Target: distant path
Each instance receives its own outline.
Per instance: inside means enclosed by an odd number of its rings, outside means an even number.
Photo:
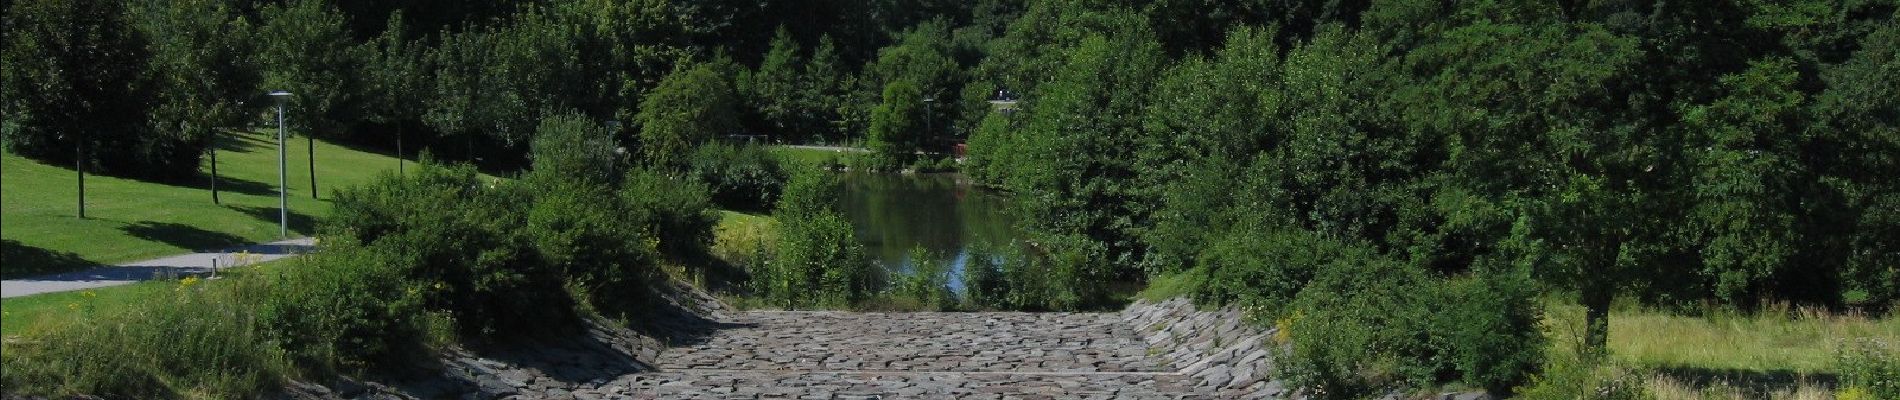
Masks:
[[[232,267],[241,262],[247,265],[300,255],[316,249],[312,238],[301,238],[213,251],[187,254],[99,267],[81,271],[5,280],[0,282],[0,298],[12,298],[38,294],[79,290],[122,285],[166,277],[210,273],[215,259],[219,269]],[[240,261],[238,254],[247,252],[251,255]]]

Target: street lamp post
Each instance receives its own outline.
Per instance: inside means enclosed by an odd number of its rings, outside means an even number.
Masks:
[[[77,133],[75,168],[77,173],[78,203],[78,217],[81,219],[86,219],[85,208],[85,190],[84,181],[85,173],[84,169],[85,159],[85,142],[86,140],[85,129],[80,129],[78,135]]]
[[[289,91],[277,90],[268,94],[275,100],[277,107],[277,113],[279,170],[280,185],[279,189],[280,211],[280,238],[288,240],[287,219],[287,183],[285,145],[285,126],[284,107],[292,95]]]

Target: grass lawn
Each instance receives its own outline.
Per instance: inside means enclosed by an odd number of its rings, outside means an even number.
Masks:
[[[1611,314],[1609,349],[1615,360],[1640,368],[1693,374],[1784,377],[1836,373],[1837,350],[1844,341],[1873,338],[1900,343],[1900,317],[1872,318],[1855,314],[1832,314],[1818,310],[1791,310],[1773,307],[1752,315],[1718,311],[1706,316],[1679,315],[1649,310],[1618,310]],[[1578,342],[1583,326],[1582,307],[1574,305],[1549,305],[1549,332],[1558,351],[1569,351],[1560,347]]]
[[[51,329],[59,324],[72,321],[74,315],[98,315],[114,313],[152,303],[174,294],[182,284],[180,280],[153,280],[138,283],[79,291],[50,293],[0,300],[0,336],[18,336],[38,330]],[[262,273],[287,265],[293,265],[294,257],[261,263],[253,266],[219,272],[222,277],[236,277],[241,275]],[[208,280],[198,284],[209,285],[219,284],[222,280]]]
[[[778,157],[780,161],[787,164],[810,165],[820,165],[829,160],[834,160],[845,165],[851,165],[850,159],[862,153],[856,152],[847,152],[823,149],[782,146],[771,146],[766,149],[771,154]]]
[[[96,264],[124,262],[278,239],[277,158],[273,137],[260,132],[228,136],[218,155],[222,204],[213,204],[209,189],[209,157],[202,177],[184,182],[164,183],[91,175],[86,178],[87,219],[76,218],[75,172],[68,165],[48,165],[11,154],[0,156],[0,239],[4,239],[5,266],[0,276],[14,277],[70,270]],[[380,172],[396,170],[398,160],[388,155],[367,152],[318,141],[315,150],[319,200],[311,197],[307,141],[300,138],[287,141],[287,170],[291,236],[309,235],[316,219],[328,213],[332,190],[366,182]]]

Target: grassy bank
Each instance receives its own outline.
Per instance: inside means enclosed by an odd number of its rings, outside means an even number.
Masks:
[[[222,204],[213,204],[209,184],[209,158],[202,177],[188,182],[166,183],[88,175],[86,181],[87,219],[76,218],[75,172],[69,166],[44,164],[11,154],[0,156],[0,208],[5,216],[0,221],[6,264],[0,276],[13,277],[68,270],[97,264],[121,262],[278,239],[277,154],[273,136],[256,132],[227,136],[218,156],[219,186]],[[316,141],[317,198],[311,198],[308,146],[304,139],[288,140],[286,150],[290,230],[293,236],[309,235],[316,219],[328,213],[331,190],[366,183],[378,173],[397,169],[397,160],[391,156],[349,148],[322,141]]]
[[[1853,346],[1866,342],[1900,343],[1900,317],[1889,316],[1877,318],[1855,313],[1830,313],[1822,310],[1771,306],[1750,315],[1726,310],[1692,316],[1630,307],[1611,313],[1608,359],[1605,374],[1627,376],[1649,394],[1660,400],[1719,399],[1825,399],[1853,397],[1841,385],[1856,366],[1847,364],[1850,356],[1865,358]],[[1572,304],[1547,304],[1546,334],[1553,338],[1552,361],[1572,360],[1583,328],[1583,308]]]
[[[162,279],[80,291],[49,293],[0,300],[0,336],[18,336],[38,331],[53,329],[74,319],[91,315],[119,313],[161,300],[179,291],[180,279]],[[292,263],[292,259],[280,259],[236,269],[220,271],[220,279],[211,280],[203,279],[196,281],[206,286],[219,286],[228,280],[269,273]]]

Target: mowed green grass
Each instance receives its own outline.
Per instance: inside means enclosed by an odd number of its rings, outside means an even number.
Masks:
[[[210,159],[206,158],[201,177],[181,182],[156,182],[92,175],[86,177],[87,219],[76,218],[75,172],[68,165],[49,165],[10,154],[0,156],[0,238],[5,240],[5,266],[0,276],[14,277],[82,268],[91,264],[110,264],[252,243],[278,240],[277,153],[273,135],[259,132],[227,136],[218,156],[222,205],[213,203],[209,186]],[[380,173],[397,170],[397,158],[348,148],[318,140],[315,145],[317,199],[311,197],[308,146],[303,138],[291,138],[286,148],[291,237],[310,235],[315,220],[328,213],[332,190],[368,182]]]
[[[769,146],[766,151],[778,158],[781,162],[790,165],[818,166],[828,161],[835,161],[842,164],[851,165],[851,159],[863,153],[849,152],[823,149],[782,146]]]
[[[49,293],[0,300],[0,335],[12,337],[55,328],[78,317],[110,314],[151,305],[167,296],[175,296],[181,288],[181,279],[161,279],[125,285],[78,291]],[[245,275],[264,273],[295,263],[295,258],[270,261],[220,272],[220,277],[233,278]],[[200,279],[195,285],[220,285],[223,279]]]

